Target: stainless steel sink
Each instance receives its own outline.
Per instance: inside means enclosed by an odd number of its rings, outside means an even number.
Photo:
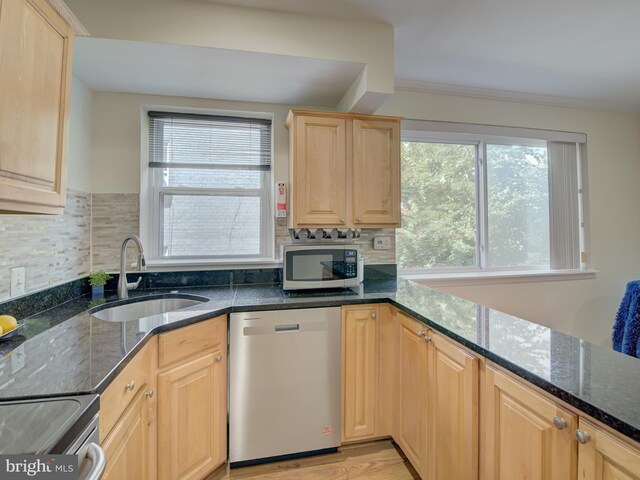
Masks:
[[[209,300],[205,297],[190,296],[185,298],[185,297],[158,298],[142,299],[135,302],[102,309],[91,314],[94,318],[105,321],[112,322],[121,322],[139,319],[155,315],[167,313],[203,303]]]

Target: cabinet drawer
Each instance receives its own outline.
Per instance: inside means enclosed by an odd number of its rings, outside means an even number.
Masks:
[[[100,440],[102,441],[109,433],[127,407],[137,395],[141,388],[148,384],[152,384],[152,377],[153,373],[152,364],[156,349],[156,339],[152,338],[143,348],[124,368],[107,388],[101,396],[100,403]]]
[[[218,317],[170,332],[159,335],[159,355],[158,360],[159,368],[163,368],[178,361],[186,359],[201,352],[215,348],[219,348],[226,347],[227,335],[227,317],[224,315]]]

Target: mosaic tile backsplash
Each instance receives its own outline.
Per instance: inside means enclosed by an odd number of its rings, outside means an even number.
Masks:
[[[25,293],[29,293],[76,279],[88,275],[90,268],[90,230],[91,194],[68,190],[67,195],[67,204],[63,215],[39,215],[5,214],[0,215],[0,302],[10,297],[10,269],[16,267],[26,267]]]

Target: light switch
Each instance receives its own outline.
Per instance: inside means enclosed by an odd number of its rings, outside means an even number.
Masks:
[[[17,267],[11,269],[11,278],[10,293],[10,297],[14,297],[22,295],[25,293],[25,283],[26,271],[25,267]]]

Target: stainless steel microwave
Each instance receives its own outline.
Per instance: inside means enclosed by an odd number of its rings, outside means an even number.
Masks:
[[[362,269],[359,265],[360,254],[356,245],[326,244],[324,245],[284,245],[283,250],[283,290],[335,288],[354,287],[359,285],[362,279]]]

